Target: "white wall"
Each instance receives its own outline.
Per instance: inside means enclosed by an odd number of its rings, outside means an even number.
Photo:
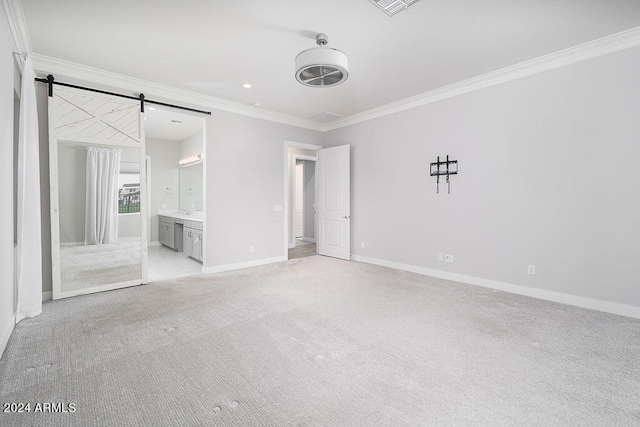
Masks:
[[[180,159],[203,153],[204,149],[204,139],[203,131],[200,131],[180,142]]]
[[[206,163],[205,178],[207,185],[205,201],[206,226],[205,245],[206,249],[204,268],[210,268],[245,263],[285,256],[283,243],[284,229],[284,212],[273,212],[273,205],[284,206],[284,144],[285,140],[316,144],[320,142],[322,135],[317,132],[220,111],[214,111],[211,117],[206,118]],[[250,254],[248,247],[254,245],[254,252]]]
[[[0,206],[0,223],[4,225],[0,229],[0,357],[4,351],[15,322],[14,258],[14,192],[13,188],[14,130],[14,75],[15,71],[13,56],[12,36],[9,29],[4,8],[0,7],[0,183],[0,198],[4,201]]]
[[[634,48],[337,130],[325,134],[325,145],[352,144],[352,251],[356,256],[378,259],[611,302],[640,306],[638,267],[640,256],[640,143],[640,87],[638,79],[640,48]],[[460,174],[451,178],[451,195],[446,195],[446,185],[441,183],[439,196],[435,194],[435,178],[429,176],[429,163],[447,154],[459,161]],[[435,261],[437,252],[455,255],[453,264]],[[527,264],[536,264],[537,275],[527,275]]]
[[[181,157],[180,150],[182,145],[177,142],[159,139],[146,138],[146,154],[151,157],[151,204],[150,208],[151,216],[150,230],[151,236],[151,241],[158,241],[158,210],[165,209],[175,210],[178,209],[179,197],[179,169],[178,162]]]
[[[59,217],[60,239],[61,244],[68,243],[84,243],[85,231],[85,224],[84,220],[86,200],[86,148],[62,142],[58,146],[58,156],[59,166],[58,177],[59,199]]]
[[[139,238],[141,235],[141,226],[140,222],[141,220],[139,212],[132,214],[120,214],[118,217],[118,238],[130,239],[133,238]]]

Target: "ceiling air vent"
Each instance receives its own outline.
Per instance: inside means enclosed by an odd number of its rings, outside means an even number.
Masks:
[[[380,9],[385,12],[388,16],[392,16],[397,13],[401,11],[405,10],[411,5],[417,2],[419,0],[370,0],[370,2],[376,5]]]
[[[323,111],[316,113],[308,117],[309,119],[322,123],[326,123],[336,119],[342,117],[341,115]]]

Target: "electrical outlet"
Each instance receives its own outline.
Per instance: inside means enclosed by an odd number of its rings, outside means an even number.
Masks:
[[[450,255],[446,254],[444,258],[445,260],[445,262],[452,263],[454,262],[453,255]]]
[[[251,245],[249,247],[249,252],[252,253],[254,252],[254,247],[255,246]]]
[[[535,275],[535,265],[528,265],[527,271],[529,275]]]
[[[365,242],[361,242],[361,248],[364,249],[365,247]]]
[[[437,261],[442,261],[443,259],[443,253],[439,252],[437,254]]]

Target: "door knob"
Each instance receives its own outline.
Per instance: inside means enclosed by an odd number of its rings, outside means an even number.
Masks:
[[[345,219],[349,219],[350,217],[350,215],[346,215],[342,217]]]

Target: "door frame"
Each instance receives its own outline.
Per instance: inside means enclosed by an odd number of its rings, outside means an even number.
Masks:
[[[304,160],[317,161],[317,154],[315,157],[297,154],[295,154],[290,157],[288,151],[290,147],[314,151],[316,152],[324,147],[319,145],[285,140],[284,143],[284,161],[283,182],[284,180],[283,195],[284,204],[283,207],[283,222],[284,228],[283,243],[283,247],[285,259],[288,259],[289,239],[289,220],[292,208],[290,201],[291,182],[290,181],[290,169],[293,163],[293,168],[295,168],[295,163],[297,159]]]

